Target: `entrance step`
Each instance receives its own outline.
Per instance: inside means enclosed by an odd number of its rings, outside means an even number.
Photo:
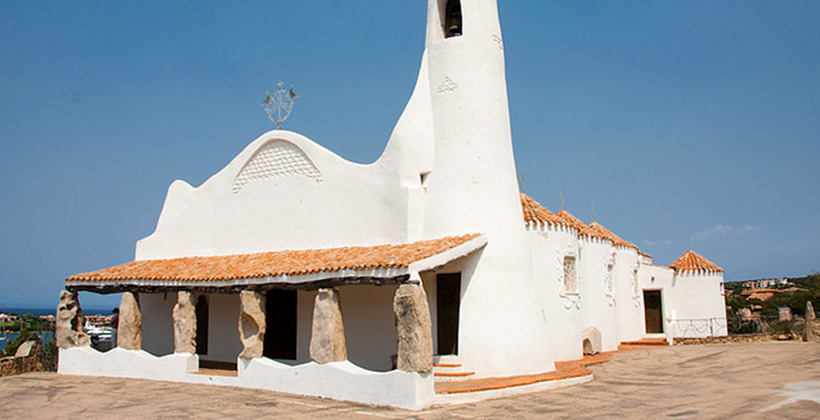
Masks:
[[[457,356],[435,356],[434,361],[433,369],[434,375],[435,382],[463,380],[472,376],[476,373],[474,372],[465,370]]]
[[[640,340],[635,341],[631,341],[621,342],[620,346],[656,346],[660,347],[669,346],[669,344],[665,338],[655,337],[648,337]]]

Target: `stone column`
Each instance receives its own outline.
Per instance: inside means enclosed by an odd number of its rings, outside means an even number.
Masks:
[[[420,284],[403,284],[397,289],[393,303],[397,327],[398,343],[397,368],[402,371],[424,373],[432,373],[433,363],[432,326],[426,293]]]
[[[816,315],[811,301],[808,301],[806,307],[805,319],[804,336],[804,341],[809,342],[816,342],[820,341],[820,337],[816,334],[815,329],[816,320]]]
[[[265,296],[261,293],[250,291],[242,291],[240,294],[240,306],[239,329],[240,336],[243,346],[243,350],[238,357],[248,359],[259,358],[263,356],[264,346],[264,338],[266,327],[265,304]]]
[[[335,289],[319,289],[315,299],[312,323],[310,346],[310,358],[317,363],[322,364],[347,360],[347,353],[343,319],[340,307],[339,292]]]
[[[57,347],[65,349],[75,347],[83,347],[90,346],[90,337],[83,331],[85,320],[80,305],[77,292],[70,292],[65,290],[60,292],[60,299],[57,310],[55,332]]]
[[[129,350],[141,350],[142,339],[141,324],[141,313],[139,305],[139,297],[137,293],[127,291],[123,292],[119,309],[119,317],[117,333],[117,346]]]
[[[174,307],[173,311],[174,329],[174,337],[175,353],[185,353],[196,354],[196,330],[197,324],[194,295],[189,291],[177,291],[177,302]]]

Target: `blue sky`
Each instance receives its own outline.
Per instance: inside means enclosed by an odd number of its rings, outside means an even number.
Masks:
[[[198,185],[225,165],[252,140],[272,127],[259,103],[280,78],[302,95],[286,128],[300,132],[350,160],[369,163],[378,157],[413,88],[423,46],[426,1],[317,0],[313,1],[173,2],[45,1],[0,3],[0,306],[55,306],[64,276],[132,261],[135,242],[153,232],[168,185],[176,178]],[[513,135],[518,165],[525,178],[523,190],[552,210],[560,210],[559,190],[566,196],[565,208],[586,222],[592,221],[591,204],[597,208],[597,221],[654,256],[657,264],[668,264],[687,249],[687,233],[693,249],[725,268],[727,280],[801,275],[820,270],[820,141],[820,1],[592,1],[502,0],[499,5],[504,33]],[[85,293],[81,299],[86,306],[108,308],[117,301]]]

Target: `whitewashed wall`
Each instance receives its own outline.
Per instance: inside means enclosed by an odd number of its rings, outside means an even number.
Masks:
[[[581,298],[580,292],[566,293],[564,289],[564,269],[563,262],[565,256],[574,256],[576,260],[576,275],[579,267],[577,233],[575,229],[563,226],[550,225],[528,226],[528,237],[532,254],[533,271],[536,282],[538,296],[548,321],[549,335],[556,361],[576,360],[583,357],[582,339]]]
[[[236,361],[239,354],[243,348],[239,334],[238,325],[240,306],[238,294],[226,294],[216,293],[208,295],[209,313],[209,322],[208,355],[202,355],[200,359],[215,361],[228,362],[232,363]]]
[[[177,295],[173,292],[168,293],[139,293],[140,305],[142,316],[142,348],[149,353],[158,356],[168,355],[174,353],[174,333],[173,308],[177,300]]]
[[[641,340],[643,336],[644,327],[643,312],[644,311],[642,294],[637,273],[639,267],[637,249],[624,247],[615,247],[615,259],[614,274],[617,308],[618,342]]]
[[[670,308],[668,313],[670,320],[670,326],[674,337],[694,337],[723,336],[727,335],[725,299],[722,293],[722,285],[723,277],[721,273],[691,272],[687,271],[675,273],[673,280],[673,285],[670,290]]]
[[[488,245],[471,259],[462,273],[462,296],[459,346],[460,360],[479,376],[496,376],[551,371],[554,367],[545,316],[532,292],[534,283],[529,252],[526,242],[511,138],[506,86],[503,40],[495,1],[461,1],[464,26],[463,36],[444,39],[441,1],[429,0],[426,51],[434,143],[433,170],[429,177],[424,218],[424,236],[430,238],[473,232],[486,233]]]
[[[356,285],[339,288],[344,320],[349,362],[369,370],[386,371],[391,369],[392,365],[390,357],[397,353],[397,334],[392,306],[394,296],[397,286],[372,286]]]
[[[602,351],[615,351],[618,347],[618,334],[617,311],[615,298],[614,287],[607,287],[607,281],[614,281],[607,272],[607,266],[614,263],[614,249],[610,241],[595,238],[586,237],[579,239],[580,247],[580,268],[579,283],[582,297],[581,314],[584,329],[590,327],[596,327],[601,333]]]
[[[639,279],[641,287],[642,298],[644,290],[660,290],[662,299],[662,308],[664,316],[664,333],[671,338],[671,332],[668,324],[670,311],[669,310],[671,302],[669,295],[673,282],[674,273],[670,268],[655,265],[642,263],[639,269]],[[642,321],[642,332],[646,335],[644,307],[642,307],[641,317]],[[643,305],[646,302],[642,299]]]

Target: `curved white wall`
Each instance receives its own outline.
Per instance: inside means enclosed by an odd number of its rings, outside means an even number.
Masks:
[[[435,142],[433,168],[430,175],[424,219],[424,235],[428,238],[471,232],[486,233],[488,245],[473,258],[462,273],[463,298],[461,308],[459,355],[465,367],[475,371],[480,376],[512,375],[554,370],[550,341],[547,332],[546,315],[531,292],[534,287],[529,251],[526,243],[511,139],[503,47],[496,2],[492,0],[462,0],[463,36],[443,39],[441,0],[430,0],[428,4],[428,33],[426,46]]]

